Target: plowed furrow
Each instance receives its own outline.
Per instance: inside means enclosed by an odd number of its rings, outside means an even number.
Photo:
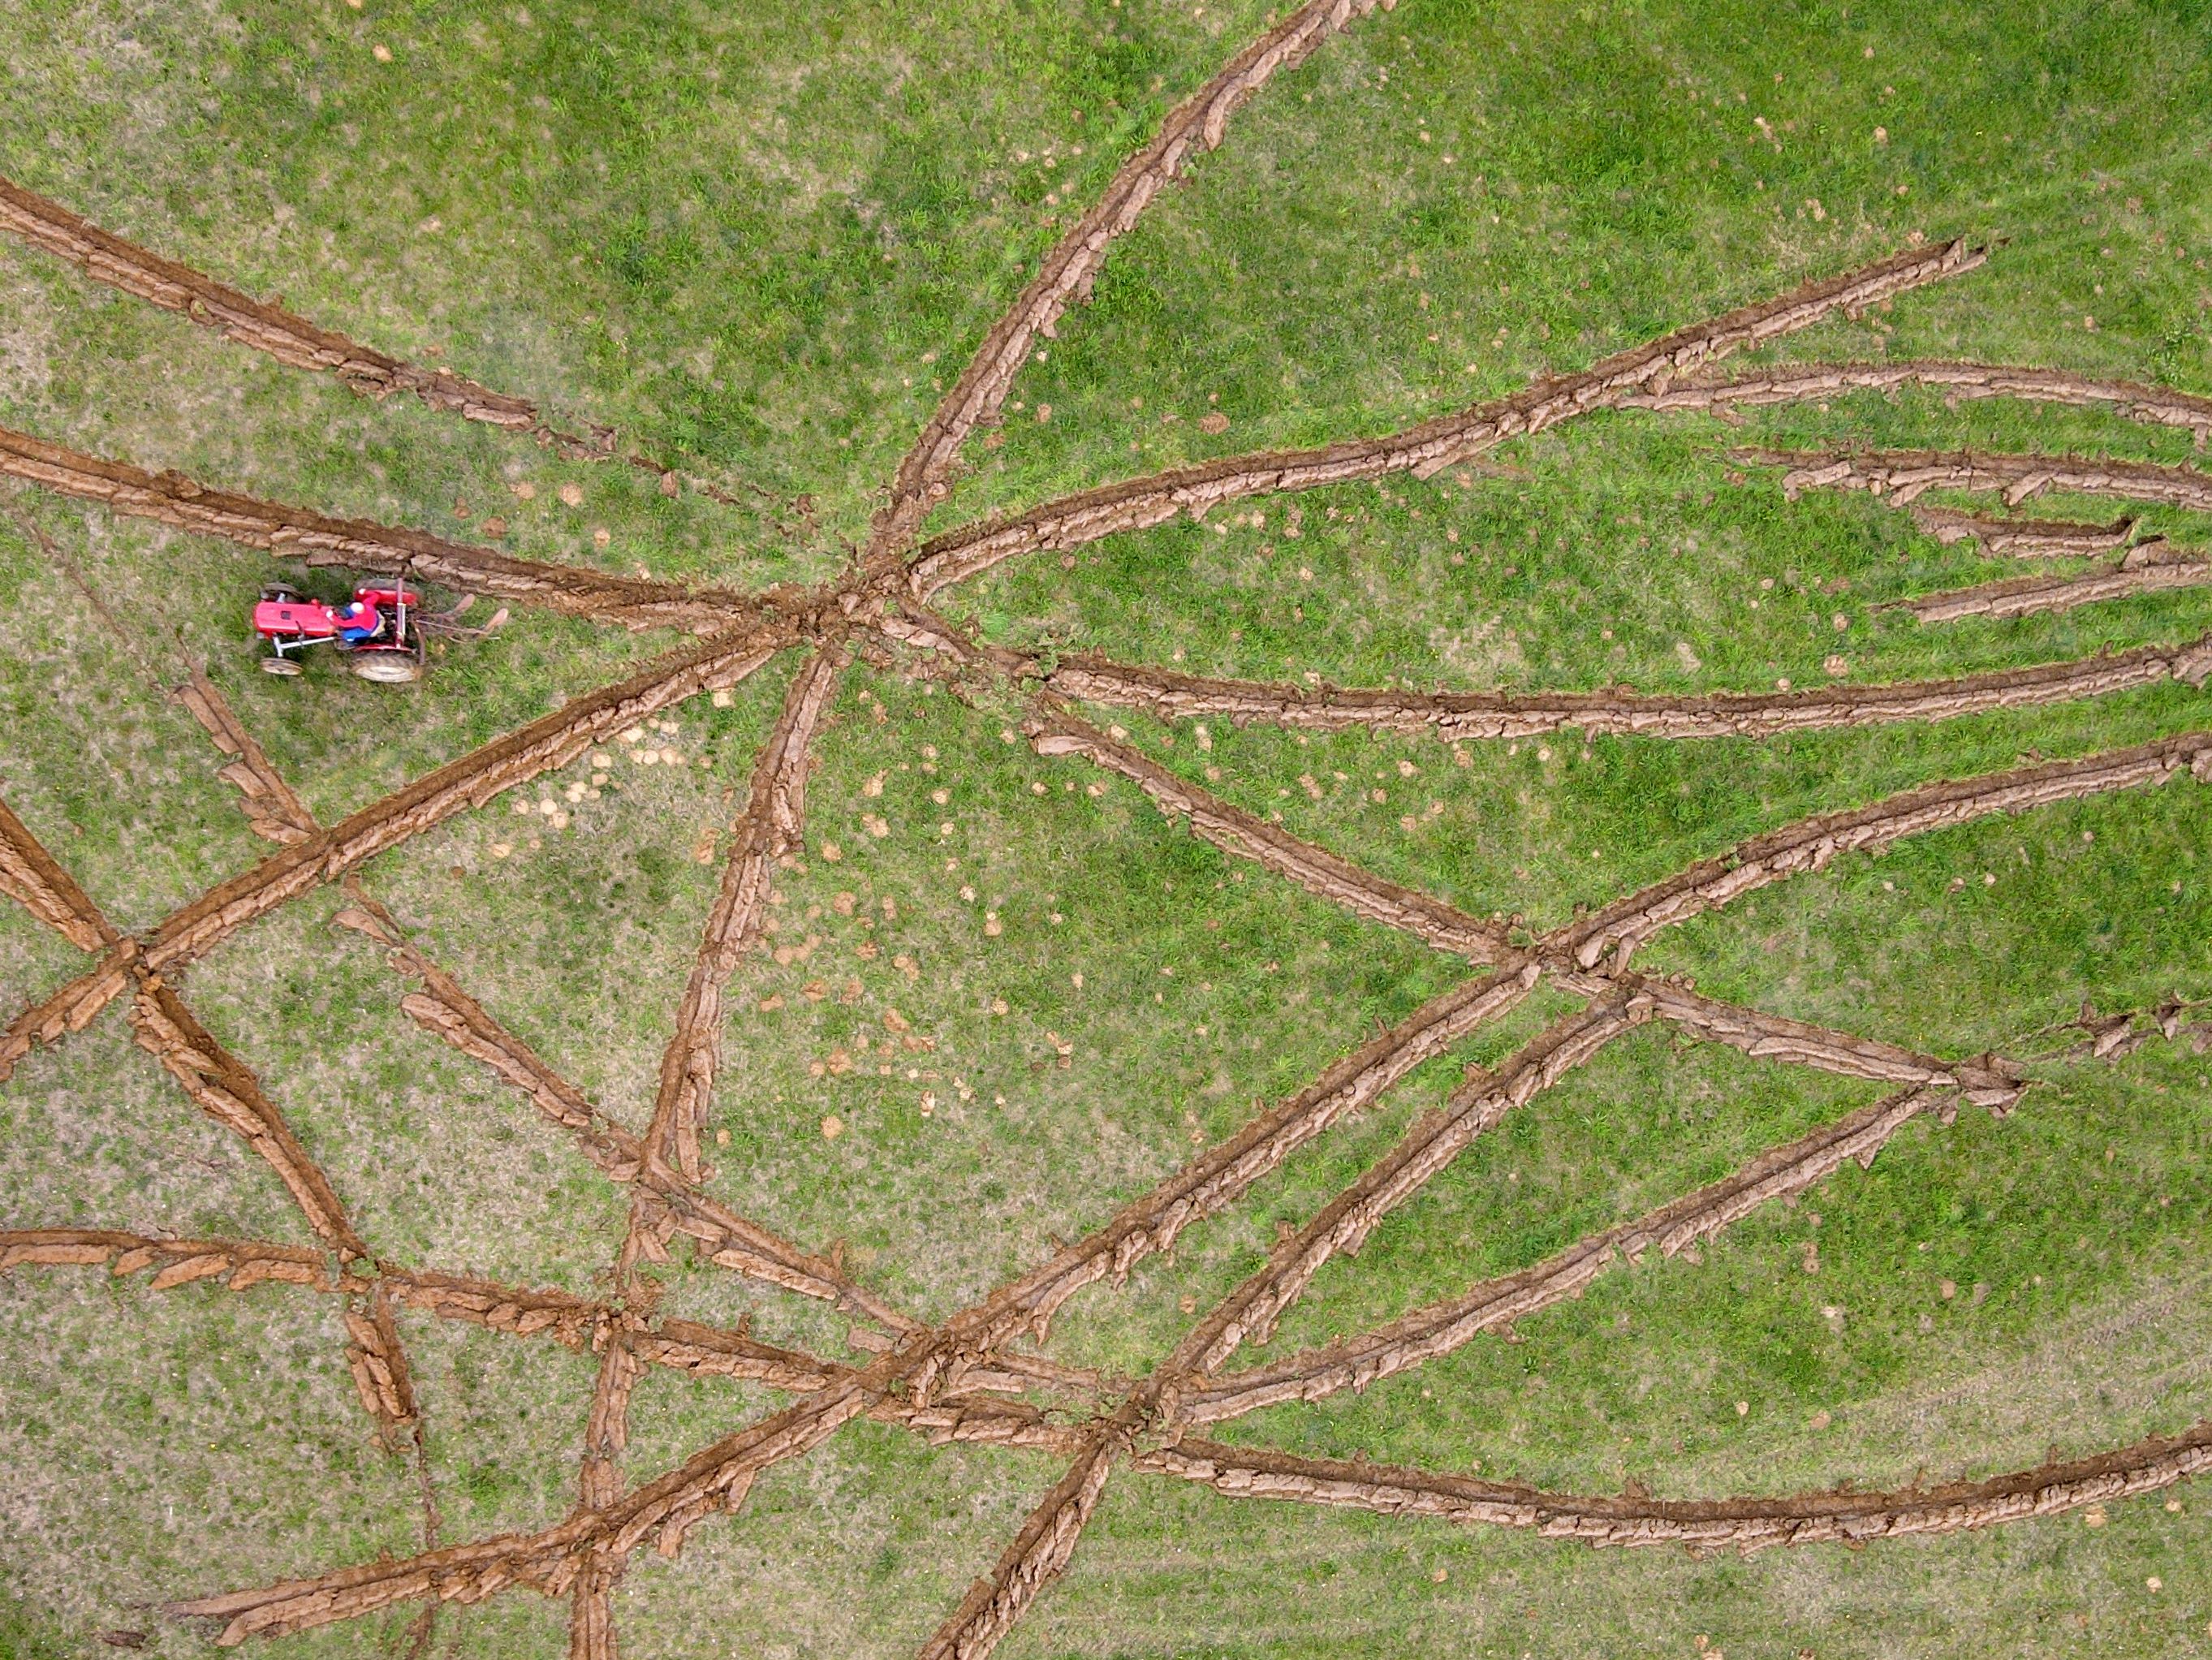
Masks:
[[[711,1099],[722,1038],[724,990],[743,953],[756,943],[775,861],[800,843],[811,743],[844,662],[842,650],[826,646],[817,650],[794,680],[755,767],[748,806],[737,825],[716,898],[678,1010],[676,1031],[664,1054],[654,1116],[647,1141],[649,1159],[673,1155],[673,1163],[689,1182],[701,1179],[699,1137]]]
[[[2182,558],[2151,558],[2075,575],[2033,577],[1979,585],[1926,595],[1898,603],[1893,608],[1908,611],[1924,623],[1942,623],[1973,617],[2005,617],[2066,610],[2146,593],[2198,587],[2212,583],[2212,562]]]
[[[854,1369],[754,1339],[748,1334],[688,1321],[649,1319],[622,1307],[550,1289],[516,1286],[476,1277],[355,1259],[335,1269],[325,1252],[254,1239],[153,1237],[108,1229],[0,1230],[0,1272],[22,1265],[106,1266],[118,1278],[153,1269],[153,1290],[209,1280],[238,1292],[265,1282],[288,1283],[317,1293],[362,1299],[381,1294],[393,1305],[519,1337],[543,1336],[577,1352],[602,1345],[608,1333],[623,1332],[639,1361],[698,1375],[723,1377],[807,1394],[852,1374]],[[1034,1408],[1006,1401],[1006,1414],[1041,1422]]]
[[[1143,210],[1193,155],[1218,148],[1233,112],[1277,72],[1297,65],[1333,32],[1371,12],[1378,0],[1310,0],[1239,52],[1222,70],[1169,114],[1151,143],[1122,165],[1100,198],[1051,249],[1039,271],[988,332],[899,467],[890,502],[872,535],[873,552],[905,546],[934,502],[942,498],[963,446],[975,427],[994,422],[1036,334],[1053,337],[1056,321],[1069,304],[1086,301],[1112,240],[1133,228]]]
[[[1146,711],[1164,720],[1212,717],[1327,732],[1364,727],[1401,733],[1433,729],[1443,739],[1526,738],[1571,727],[1584,732],[1683,739],[1749,736],[1913,721],[1941,721],[1995,709],[2024,708],[2112,694],[2173,678],[2199,684],[2212,672],[2212,635],[2179,647],[2152,646],[2120,654],[1928,681],[1763,693],[1710,693],[1665,696],[1614,691],[1540,693],[1468,692],[1423,694],[1394,690],[1345,690],[1202,678],[1083,654],[1065,655],[1043,681],[1052,691],[1069,698]]]
[[[2048,489],[2088,494],[2105,494],[2203,511],[2212,510],[2212,477],[2186,467],[2083,457],[1959,452],[1801,452],[1755,450],[1734,451],[1735,459],[1748,464],[1786,466],[1783,489],[1791,496],[1808,488],[1856,488],[1882,497],[1893,506],[1905,508],[1930,489],[1969,492],[2000,491],[2012,506]]]
[[[961,1603],[920,1651],[921,1660],[980,1660],[989,1654],[1028,1608],[1046,1584],[1063,1572],[1106,1484],[1115,1459],[1127,1450],[1130,1431],[1125,1423],[1091,1434],[1090,1443],[1031,1514],[988,1576],[976,1581]]]
[[[1378,439],[1348,441],[1312,450],[1273,452],[1236,457],[1079,492],[1016,516],[957,529],[925,544],[909,574],[911,591],[925,599],[945,587],[1018,554],[1076,547],[1115,533],[1160,524],[1185,511],[1197,518],[1224,502],[1259,494],[1304,489],[1409,471],[1422,477],[1505,441],[1619,401],[1704,362],[1809,325],[1836,310],[1858,307],[1978,266],[1986,254],[1956,240],[1895,255],[1841,276],[1809,282],[1786,295],[1738,309],[1602,360],[1584,372],[1540,379],[1518,392]]]
[[[1418,1193],[1477,1138],[1614,1039],[1651,1016],[1649,999],[1618,992],[1559,1019],[1489,1073],[1478,1073],[1439,1110],[1423,1116],[1388,1153],[1318,1213],[1188,1335],[1146,1389],[1168,1421],[1176,1421],[1183,1392],[1202,1383],[1247,1341],[1265,1343],[1279,1318],[1333,1256],[1356,1252],[1383,1217]]]
[[[139,951],[138,941],[125,939],[111,949],[100,961],[43,1001],[27,1009],[14,1018],[0,1038],[0,1082],[5,1082],[20,1060],[34,1048],[53,1043],[68,1033],[83,1030],[133,981]]]
[[[1612,904],[1548,937],[1550,944],[1583,970],[1594,967],[1612,952],[1620,963],[1649,934],[1774,882],[1824,868],[1840,853],[1873,849],[1904,838],[1986,817],[2168,781],[2185,769],[2201,778],[2212,769],[2212,733],[2191,733],[2120,751],[1924,786],[1856,809],[1812,817],[1745,842],[1727,855],[1702,862]]]
[[[1306,1458],[1197,1440],[1134,1456],[1135,1468],[1210,1484],[1220,1492],[1532,1529],[1548,1537],[1580,1540],[1595,1547],[1684,1544],[1701,1549],[1734,1548],[1747,1554],[1768,1547],[1832,1541],[1856,1545],[1884,1537],[1954,1532],[2049,1515],[2166,1487],[2212,1468],[2212,1420],[2172,1437],[2154,1437],[2106,1453],[1982,1480],[1884,1493],[1850,1488],[1773,1498],[1754,1495],[1695,1502],[1553,1493],[1522,1486],[1413,1469]]]
[[[1040,756],[1078,755],[1133,781],[1167,816],[1185,818],[1194,833],[1360,915],[1407,931],[1428,944],[1479,962],[1496,961],[1505,951],[1503,927],[1465,914],[1437,898],[1385,881],[1199,789],[1133,747],[1089,725],[1054,699],[1040,699],[1024,728]]]
[[[1685,985],[1632,975],[1622,977],[1650,999],[1654,1014],[1706,1041],[1725,1044],[1754,1058],[1776,1061],[1880,1083],[1956,1091],[1999,1117],[2008,1112],[2026,1087],[2026,1074],[2015,1061],[1989,1053],[1968,1061],[1951,1061],[1875,1040],[1705,997]],[[1606,977],[1554,970],[1554,983],[1581,996],[1599,997],[1614,982]]]
[[[53,202],[0,178],[0,229],[82,267],[89,277],[221,333],[291,367],[334,374],[357,393],[380,398],[399,392],[412,394],[434,409],[508,429],[538,431],[544,427],[534,405],[443,370],[426,370],[373,350],[100,228]],[[600,442],[557,435],[582,450],[602,447]]]
[[[589,1101],[401,933],[395,921],[355,884],[348,891],[365,909],[356,915],[341,912],[338,920],[360,928],[387,947],[387,959],[396,971],[421,981],[422,988],[402,999],[402,1009],[424,1029],[487,1067],[522,1093],[547,1120],[568,1133],[584,1156],[612,1181],[635,1184],[652,1195],[659,1214],[696,1243],[702,1256],[749,1278],[840,1306],[898,1330],[912,1326],[910,1319],[851,1281],[828,1259],[808,1252],[724,1207],[664,1164],[648,1170],[642,1140]]]
[[[2091,556],[2121,550],[2131,539],[2136,520],[2130,515],[2101,526],[2068,521],[2001,518],[1917,503],[1910,509],[1917,525],[1945,545],[1973,539],[1990,556],[2017,558]]]
[[[287,558],[409,578],[636,629],[670,625],[707,633],[775,615],[775,600],[717,589],[696,589],[585,569],[528,561],[406,527],[328,516],[306,508],[210,489],[173,471],[158,473],[56,446],[23,434],[0,428],[0,472],[76,498],[100,502],[112,511],[222,538]]]
[[[486,804],[507,789],[570,762],[597,741],[699,693],[735,684],[793,642],[797,630],[781,622],[731,632],[666,655],[632,678],[590,694],[429,774],[211,891],[158,926],[146,939],[145,958],[158,970],[190,960],[266,912],[465,811]]]
[[[1674,411],[1713,411],[1820,399],[1857,390],[1892,391],[1910,385],[1941,388],[1954,398],[2006,398],[2078,406],[2105,406],[2130,419],[2187,429],[2202,446],[2212,430],[2212,399],[2145,384],[2087,378],[2060,370],[1946,361],[1920,361],[1893,363],[1806,363],[1743,370],[1723,379],[1698,378],[1625,400],[1623,407]]]
[[[218,775],[240,792],[252,830],[265,839],[286,845],[306,839],[320,829],[312,812],[282,776],[264,750],[241,722],[221,690],[196,666],[173,695],[223,753],[234,758]]]
[[[118,937],[96,906],[3,800],[0,800],[0,891],[23,905],[33,916],[82,951],[94,952],[114,946]]]
[[[996,1346],[1026,1332],[1042,1337],[1056,1310],[1079,1289],[1110,1276],[1118,1282],[1144,1257],[1170,1250],[1183,1229],[1227,1207],[1295,1152],[1343,1118],[1364,1110],[1404,1077],[1523,1000],[1536,976],[1525,970],[1504,970],[1446,991],[1325,1071],[1312,1085],[1248,1122],[1235,1136],[1210,1148],[1161,1184],[1120,1210],[1107,1225],[998,1292],[977,1310],[968,1341],[981,1347]]]
[[[1735,1174],[1635,1219],[1597,1232],[1528,1268],[1479,1283],[1458,1296],[1430,1304],[1358,1336],[1310,1349],[1267,1365],[1221,1376],[1183,1396],[1182,1415],[1193,1423],[1216,1423],[1284,1402],[1319,1400],[1346,1389],[1358,1389],[1456,1349],[1480,1334],[1508,1332],[1515,1323],[1580,1294],[1607,1266],[1623,1258],[1633,1262],[1655,1246],[1668,1258],[1773,1201],[1802,1194],[1855,1158],[1865,1167],[1904,1123],[1951,1098],[1942,1088],[1917,1087],[1863,1108],[1754,1158]]]

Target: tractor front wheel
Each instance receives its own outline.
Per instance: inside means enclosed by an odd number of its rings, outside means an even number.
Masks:
[[[287,678],[301,676],[304,671],[301,664],[289,658],[271,655],[258,659],[260,669],[265,673]]]

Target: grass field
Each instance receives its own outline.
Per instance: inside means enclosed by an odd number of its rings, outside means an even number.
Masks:
[[[788,648],[736,684],[629,720],[230,931],[159,976],[264,1091],[368,1247],[353,1258],[144,1047],[145,966],[131,989],[0,1082],[0,1225],[302,1247],[351,1294],[20,1262],[0,1274],[0,1654],[211,1653],[220,1622],[165,1605],[568,1519],[607,1381],[599,1353],[397,1305],[415,1408],[381,1438],[348,1371],[375,1277],[425,1269],[543,1289],[599,1310],[690,1321],[854,1368],[878,1355],[869,1321],[708,1260],[695,1236],[638,1257],[630,1183],[434,1025],[362,896],[620,1134],[659,1148],[665,1051],[718,1049],[686,1191],[930,1326],[955,1320],[1483,969],[1165,816],[1127,771],[1038,751],[1038,676],[1084,654],[1318,694],[1322,687],[1678,698],[1954,679],[2179,644],[2212,632],[2212,583],[2022,616],[1922,623],[1898,602],[2023,575],[2090,573],[1942,542],[1891,499],[1786,489],[1749,449],[1966,451],[2155,464],[2194,474],[2186,429],[2108,404],[1947,397],[1941,386],[1690,414],[1603,407],[1416,477],[1261,494],[1096,541],[1006,560],[935,597],[945,625],[1030,676],[956,673],[861,611],[850,656],[784,781],[803,818],[747,811],[811,648]],[[878,545],[891,485],[939,402],[1058,241],[1170,112],[1277,19],[1248,1],[1058,6],[0,3],[0,175],[167,258],[393,356],[617,430],[595,459],[302,371],[0,234],[0,428],[224,489],[619,576],[783,594],[895,569],[911,543]],[[2061,370],[2212,398],[2212,9],[2195,1],[1906,7],[1887,0],[1399,0],[1333,31],[1186,162],[1019,367],[921,538],[1073,492],[1259,450],[1372,439],[1900,250],[1986,246],[1979,267],[1839,312],[1723,369],[1928,358]],[[1359,1391],[1192,1431],[1243,1448],[1523,1482],[1558,1493],[1727,1501],[2033,1469],[2212,1419],[2212,784],[2185,776],[1940,825],[1655,930],[1636,950],[1712,999],[1957,1062],[2008,1056],[2034,1081],[2009,1113],[1907,1122],[1864,1168],[1850,1162],[1684,1253],[1616,1263],[1588,1290]],[[1234,1495],[1115,1468],[1060,1576],[1016,1612],[1006,1656],[2166,1656],[2212,1651],[2212,1521],[2180,1483],[1976,1530],[1735,1554],[1592,1550],[1525,1531]],[[244,618],[258,585],[296,563],[31,484],[0,502],[0,798],[118,933],[157,946],[166,918],[276,854],[173,694],[196,666],[322,827],[694,642],[523,604],[485,637],[451,636],[418,686],[258,674]],[[1761,835],[1900,792],[2206,729],[2204,692],[2172,676],[2094,696],[1964,716],[1690,739],[1570,727],[1519,739],[1077,709],[1170,783],[1499,931],[1499,952],[1547,949],[1583,918]],[[1754,1056],[1652,1019],[1519,1106],[1341,1251],[1224,1373],[1285,1358],[1533,1266],[1882,1097],[1891,1085]],[[929,1443],[879,1414],[763,1470],[679,1554],[639,1548],[605,1595],[624,1655],[893,1655],[923,1651],[1069,1462],[1065,1448]],[[1097,1390],[1035,1384],[1023,1401],[1079,1439],[1125,1398],[1158,1407],[1185,1334],[1466,1085],[1583,1002],[1549,979],[1296,1149],[1223,1213],[1069,1301],[1040,1351]],[[270,1656],[559,1654],[571,1603],[523,1588],[252,1639]],[[627,1408],[616,1491],[631,1490],[796,1398],[792,1389],[647,1365]],[[2094,524],[2136,514],[2136,541],[2212,558],[2212,511],[2063,490],[1918,504]],[[106,951],[0,904],[0,1022],[44,1001]],[[727,861],[758,856],[718,1015],[681,1018]]]

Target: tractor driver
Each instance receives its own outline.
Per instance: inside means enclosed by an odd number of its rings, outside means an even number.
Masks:
[[[332,616],[342,646],[351,647],[374,637],[383,628],[383,619],[376,606],[362,600],[356,599],[333,609]]]

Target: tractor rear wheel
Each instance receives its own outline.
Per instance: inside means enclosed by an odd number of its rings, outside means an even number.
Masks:
[[[358,654],[350,664],[351,672],[357,677],[376,683],[395,684],[412,683],[420,679],[423,672],[423,665],[410,654],[402,652],[377,652]]]

